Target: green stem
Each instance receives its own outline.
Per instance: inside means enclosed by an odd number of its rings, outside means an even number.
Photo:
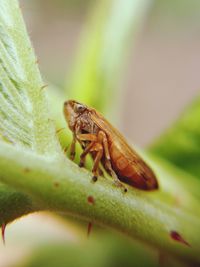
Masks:
[[[4,184],[0,183],[0,225],[6,224],[20,217],[29,213],[41,210],[41,204],[40,207],[36,204],[34,200],[25,194],[15,190]]]
[[[159,192],[144,192],[133,188],[129,188],[128,193],[124,194],[120,189],[115,187],[112,182],[106,179],[100,179],[95,185],[91,181],[91,174],[84,170],[80,170],[77,166],[66,159],[60,160],[56,160],[48,159],[26,151],[22,154],[19,149],[10,145],[4,143],[0,143],[0,179],[4,182],[12,186],[33,196],[38,201],[42,203],[44,207],[50,210],[69,213],[86,219],[86,220],[105,225],[125,233],[130,236],[140,239],[158,248],[187,261],[196,263],[200,263],[200,222],[199,218],[184,210],[166,204],[158,199]],[[185,241],[189,243],[190,247],[171,238],[171,230],[179,233]],[[93,204],[88,202],[88,196],[92,196],[94,200]]]

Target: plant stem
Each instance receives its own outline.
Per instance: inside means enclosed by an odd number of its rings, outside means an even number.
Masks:
[[[0,225],[6,224],[22,216],[32,212],[41,210],[41,204],[40,207],[36,204],[34,200],[25,194],[15,190],[4,184],[0,183]]]
[[[137,238],[180,258],[191,262],[200,263],[200,219],[194,215],[176,207],[167,205],[158,199],[159,192],[144,192],[130,187],[127,194],[122,193],[121,189],[115,187],[112,182],[106,179],[100,179],[95,185],[91,181],[91,174],[83,169],[81,171],[75,164],[64,158],[58,161],[39,156],[24,150],[23,155],[19,149],[4,143],[0,143],[0,179],[4,182],[12,186],[33,196],[45,208],[53,211],[69,213],[86,219],[87,220],[113,228],[125,233],[130,236]],[[190,246],[175,240],[171,237],[171,232],[177,232]],[[88,202],[88,196],[93,197],[93,204]]]

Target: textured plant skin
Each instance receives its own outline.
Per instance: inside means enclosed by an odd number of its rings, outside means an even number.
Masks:
[[[169,206],[157,198],[159,192],[149,193],[130,188],[126,195],[120,189],[115,187],[111,181],[100,179],[95,185],[91,181],[92,177],[90,173],[80,168],[66,159],[60,161],[45,158],[26,151],[23,154],[17,149],[11,145],[2,143],[0,153],[0,168],[1,172],[0,177],[2,181],[26,193],[32,197],[46,209],[59,212],[64,212],[113,228],[144,241],[154,246],[190,262],[200,262],[200,221],[198,217],[175,207]],[[184,237],[190,246],[185,245],[172,239],[170,235],[171,231],[175,231]],[[92,205],[88,202],[88,196],[93,196],[95,205]]]
[[[0,89],[0,134],[12,142],[22,147],[27,147],[41,154],[47,154],[54,156],[60,152],[59,146],[55,134],[52,122],[49,117],[48,108],[48,104],[43,86],[44,84],[41,78],[36,59],[28,36],[25,27],[18,3],[16,0],[2,0],[0,3],[0,73],[1,80]]]
[[[20,192],[4,184],[0,183],[0,225],[6,224],[16,219],[29,213],[41,210],[42,206],[35,203],[35,201],[26,194]]]

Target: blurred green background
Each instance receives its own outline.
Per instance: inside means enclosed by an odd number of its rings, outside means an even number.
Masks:
[[[152,4],[138,35],[136,40],[130,38],[130,46],[128,55],[127,64],[122,68],[123,75],[119,86],[123,92],[120,104],[121,109],[120,118],[118,122],[123,133],[137,144],[141,146],[145,146],[151,142],[163,130],[174,120],[182,109],[197,93],[200,86],[199,70],[200,66],[200,55],[199,51],[200,41],[200,2],[195,0],[160,0],[156,1],[151,1]],[[33,1],[20,1],[32,41],[38,57],[41,71],[48,80],[62,87],[70,78],[71,70],[73,66],[82,37],[82,32],[85,28],[87,20],[92,7],[99,1],[71,1],[67,0],[51,1],[45,0],[43,1],[35,0]]]
[[[123,134],[135,143],[142,147],[149,145],[178,115],[186,104],[190,102],[197,94],[200,86],[200,78],[199,74],[200,64],[200,2],[193,0],[159,0],[151,2],[147,13],[140,24],[137,35],[127,37],[127,45],[126,58],[122,63],[120,71],[120,78],[116,82],[116,98],[109,99],[110,103],[116,101],[118,108],[118,118],[113,118]],[[0,266],[18,266],[29,267],[96,266],[102,267],[127,266],[160,266],[179,266],[179,263],[165,255],[160,251],[154,250],[137,241],[134,242],[109,230],[105,230],[94,226],[90,238],[87,237],[87,224],[70,219],[66,219],[47,213],[30,215],[15,222],[8,226],[6,232],[6,247],[0,246]],[[87,0],[83,1],[61,0],[54,1],[48,0],[38,0],[30,1],[21,0],[20,4],[37,57],[41,71],[46,80],[59,88],[66,88],[67,94],[74,95],[70,91],[71,74],[73,70],[81,42],[84,43],[84,35],[89,24],[88,19],[95,8],[101,1]],[[126,10],[121,9],[122,14]],[[117,28],[116,33],[121,30]],[[124,13],[122,17],[127,17]]]

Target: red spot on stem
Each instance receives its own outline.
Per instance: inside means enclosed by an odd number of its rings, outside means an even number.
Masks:
[[[87,229],[87,234],[88,238],[89,238],[92,228],[93,225],[91,221],[90,223],[89,221]]]
[[[1,230],[3,243],[5,246],[5,234],[6,224],[4,223],[3,222]]]
[[[89,204],[93,205],[95,202],[94,198],[92,197],[94,196],[88,196],[87,200]]]
[[[172,239],[185,245],[190,247],[190,245],[179,233],[175,231],[171,231],[170,234],[170,235]]]
[[[59,187],[59,182],[54,182],[54,186],[57,187]]]

